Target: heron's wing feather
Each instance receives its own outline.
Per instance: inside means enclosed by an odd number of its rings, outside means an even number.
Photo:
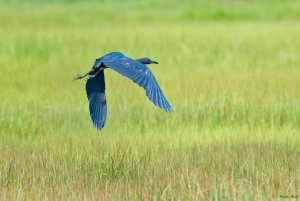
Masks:
[[[165,97],[156,80],[154,76],[150,70],[147,66],[139,62],[129,58],[124,56],[122,58],[118,57],[118,59],[101,59],[101,60],[105,65],[121,74],[126,77],[130,79],[137,84],[145,89],[146,93],[146,95],[149,99],[151,101],[156,105],[162,109],[169,112],[173,111],[172,107],[171,106]]]
[[[86,85],[86,91],[89,102],[90,115],[93,123],[96,129],[100,130],[104,127],[107,115],[107,109],[105,91],[105,86],[104,73],[105,72],[101,71],[93,78],[88,79]]]

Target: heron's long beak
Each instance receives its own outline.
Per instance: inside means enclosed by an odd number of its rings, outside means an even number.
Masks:
[[[152,61],[152,64],[160,64],[158,62],[154,61]]]

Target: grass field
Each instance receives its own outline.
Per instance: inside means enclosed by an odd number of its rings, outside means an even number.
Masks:
[[[282,197],[300,196],[300,92],[299,87],[300,75],[300,1],[236,1],[232,0],[220,1],[160,1],[156,0],[136,1],[28,1],[0,1],[0,200],[229,200],[287,200]],[[144,95],[144,91],[130,81],[109,69],[105,71],[107,88],[108,118],[104,128],[100,133],[95,130],[90,120],[85,90],[85,81],[71,81],[75,74],[89,70],[95,58],[112,51],[119,51],[134,58],[148,56],[161,64],[150,66],[163,91],[175,110],[172,114],[157,109]]]

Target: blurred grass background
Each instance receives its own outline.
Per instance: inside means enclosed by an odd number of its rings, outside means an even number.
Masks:
[[[299,193],[299,163],[300,93],[298,88],[300,77],[300,38],[300,2],[291,0],[283,1],[237,1],[233,0],[217,1],[160,1],[156,0],[136,1],[16,1],[0,1],[0,199],[7,200],[135,200],[280,200],[280,195],[295,195]],[[84,89],[85,81],[72,82],[73,75],[89,71],[94,59],[112,51],[120,51],[133,58],[148,56],[161,64],[150,67],[175,111],[172,115],[161,111],[148,101],[142,90],[130,81],[109,69],[105,71],[107,88],[108,118],[104,129],[100,132],[95,131],[90,120],[87,100]]]

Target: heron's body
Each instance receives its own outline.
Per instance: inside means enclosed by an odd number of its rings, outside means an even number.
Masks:
[[[137,84],[145,89],[147,98],[156,105],[162,109],[169,112],[173,111],[172,108],[163,94],[155,78],[150,70],[146,65],[147,64],[158,63],[148,58],[143,58],[135,60],[127,57],[119,52],[113,52],[96,59],[91,71],[83,76],[79,75],[74,79],[80,79],[87,76],[86,90],[89,103],[90,115],[94,125],[97,129],[101,130],[104,126],[106,119],[107,113],[107,109],[105,91],[104,69],[110,68],[116,71],[126,77],[130,79]]]

